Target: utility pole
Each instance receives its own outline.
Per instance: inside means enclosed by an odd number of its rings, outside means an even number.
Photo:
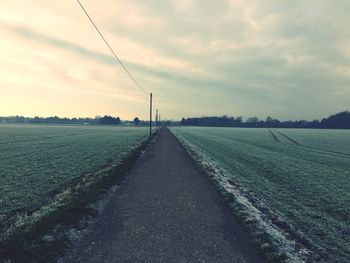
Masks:
[[[149,136],[153,135],[152,134],[152,93],[150,93],[150,125]]]
[[[156,113],[155,122],[156,129],[157,129],[159,125],[158,124],[158,109],[156,109]]]

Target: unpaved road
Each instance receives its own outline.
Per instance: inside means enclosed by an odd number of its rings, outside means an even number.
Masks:
[[[162,130],[155,143],[151,144],[127,177],[125,183],[115,192],[102,212],[89,226],[86,234],[66,251],[64,262],[211,262],[262,262],[247,234],[235,220],[231,211],[205,175],[200,172],[184,149],[173,135],[167,130]]]

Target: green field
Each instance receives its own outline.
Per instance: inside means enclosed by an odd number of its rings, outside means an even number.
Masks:
[[[312,258],[319,262],[349,262],[350,254],[350,131],[344,130],[276,129],[278,130],[237,128],[210,128],[182,127],[171,129],[193,153],[198,152],[197,159],[201,159],[203,165],[216,173],[216,181],[220,183],[224,190],[230,193],[248,209],[245,215],[254,219],[254,213],[256,225],[260,220],[260,227],[266,231],[283,252],[288,254],[290,261],[306,260]]]
[[[118,161],[127,155],[135,145],[147,137],[147,128],[94,126],[24,125],[0,125],[0,226],[9,218],[19,213],[32,212],[49,202],[54,195],[63,190],[81,176],[91,173]]]

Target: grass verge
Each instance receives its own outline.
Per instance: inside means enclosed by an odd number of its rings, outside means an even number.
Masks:
[[[132,150],[123,159],[93,173],[82,177],[75,183],[56,195],[51,202],[29,215],[25,214],[17,217],[17,219],[7,230],[0,241],[0,262],[51,262],[56,260],[62,250],[74,236],[77,229],[84,227],[87,223],[88,219],[97,214],[99,209],[95,205],[106,196],[111,187],[120,184],[124,177],[136,162],[143,151],[152,140],[154,140],[156,133],[151,137],[146,139],[134,146]]]
[[[187,141],[180,136],[177,136],[173,133],[177,140],[181,143],[192,158],[197,166],[203,173],[207,175],[210,180],[218,190],[232,210],[235,216],[248,232],[252,238],[261,255],[266,262],[273,263],[296,262],[305,262],[290,257],[275,243],[272,237],[260,222],[257,221],[256,217],[252,216],[254,206],[250,207],[251,209],[247,209],[247,206],[251,206],[246,200],[242,201],[238,193],[234,191],[228,191],[226,181],[222,179],[221,175],[222,171],[213,163],[197,149]],[[231,188],[235,183],[233,182],[229,182]]]

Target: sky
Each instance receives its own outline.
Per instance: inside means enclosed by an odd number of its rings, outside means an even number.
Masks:
[[[350,0],[344,0],[253,0],[249,1],[237,0],[146,0],[80,0],[120,58],[146,92],[154,93],[154,101],[163,118],[172,119],[194,116],[256,116],[264,120],[268,115],[282,120],[308,119],[319,119],[350,108]],[[130,79],[113,57],[80,8],[76,0],[49,1],[39,0],[1,0],[0,19],[0,116],[20,115],[32,116],[89,117],[100,115],[119,116],[123,119],[131,119],[137,116],[142,119],[148,118],[149,98]]]

